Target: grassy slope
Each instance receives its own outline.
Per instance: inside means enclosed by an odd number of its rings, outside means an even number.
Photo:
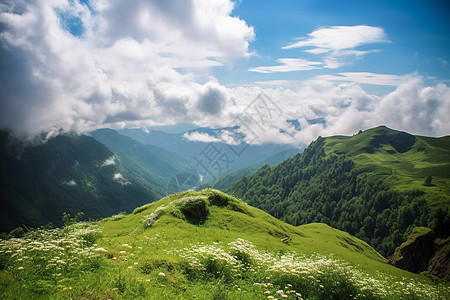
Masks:
[[[98,223],[103,231],[103,239],[97,243],[117,252],[122,250],[121,244],[127,244],[145,247],[145,256],[160,255],[163,250],[172,247],[181,248],[192,243],[209,243],[220,242],[226,244],[238,238],[242,238],[251,242],[259,249],[274,253],[286,251],[294,251],[308,255],[316,253],[323,255],[328,255],[332,253],[335,257],[360,267],[366,272],[373,275],[380,271],[395,276],[419,279],[423,277],[395,268],[387,264],[387,260],[378,253],[366,243],[343,231],[331,227],[322,223],[312,223],[296,227],[279,220],[261,210],[243,203],[250,215],[228,209],[211,205],[209,218],[202,225],[194,225],[169,215],[164,215],[155,226],[147,229],[142,228],[143,217],[154,211],[159,206],[166,205],[177,198],[198,193],[192,192],[186,192],[164,198],[154,203],[147,205],[142,211],[128,215],[117,221],[108,218]],[[148,241],[158,235],[163,236],[161,244],[153,245]],[[292,241],[289,245],[282,243],[281,239],[287,236],[291,237]]]
[[[292,283],[297,290],[302,292],[305,299],[318,299],[336,299],[336,292],[341,300],[349,296],[339,295],[339,287],[346,286],[347,271],[335,271],[345,264],[360,271],[360,277],[352,280],[368,280],[369,291],[374,277],[378,283],[386,277],[390,286],[378,285],[378,289],[393,289],[406,294],[409,290],[408,284],[416,286],[424,286],[432,292],[445,293],[446,286],[435,287],[426,277],[406,272],[391,266],[374,250],[364,242],[344,232],[332,228],[324,224],[316,223],[295,227],[276,219],[264,212],[215,190],[205,190],[201,192],[186,192],[170,196],[136,209],[132,214],[113,216],[89,225],[101,230],[101,235],[91,247],[104,249],[99,259],[80,261],[75,265],[65,263],[55,272],[62,272],[51,280],[44,278],[37,280],[40,271],[26,264],[20,255],[33,256],[22,252],[16,259],[11,257],[0,242],[0,296],[6,299],[14,298],[41,299],[151,299],[267,299],[266,290],[276,297],[275,291],[282,289],[289,299],[301,299],[293,293],[288,294],[288,283]],[[279,261],[283,254],[295,253],[305,257],[325,256],[334,260],[323,270],[325,274],[318,272],[307,266],[305,278],[297,282],[288,271],[277,277],[277,272],[251,271],[240,277],[234,273],[231,277],[219,276],[215,271],[220,269],[220,265],[212,264],[213,273],[186,273],[186,263],[178,256],[166,250],[180,249],[182,254],[190,253],[199,254],[182,249],[201,244],[232,251],[228,243],[241,239],[252,243],[260,253],[265,253]],[[143,220],[160,207],[168,207],[172,204],[192,196],[208,198],[209,215],[203,223],[195,225],[171,214],[162,215],[152,226],[145,228]],[[67,227],[66,231],[75,236],[91,236],[82,224],[77,228]],[[228,201],[228,206],[212,205],[211,195],[216,195]],[[395,297],[374,296],[370,299],[403,299],[402,295]],[[61,253],[53,262],[52,266],[57,265],[56,259],[69,260]],[[289,245],[280,241],[287,236],[293,238]],[[301,285],[315,276],[320,279],[309,284]],[[264,282],[274,282],[273,286],[262,286]],[[80,271],[69,271],[78,265]],[[55,250],[43,253],[39,251],[43,256]],[[68,252],[72,244],[65,247]],[[333,275],[327,276],[330,269]],[[22,247],[26,252],[28,248]]]
[[[177,194],[176,196],[167,197],[149,205],[143,210],[135,214],[128,215],[117,221],[112,221],[107,218],[99,223],[103,231],[103,240],[118,251],[123,243],[127,243],[142,246],[146,244],[146,238],[160,234],[164,234],[165,238],[171,246],[185,246],[192,243],[210,243],[217,242],[228,243],[238,238],[242,238],[251,241],[259,249],[274,252],[292,250],[307,254],[317,253],[326,255],[330,253],[335,253],[337,257],[349,261],[366,264],[370,261],[369,265],[377,266],[377,269],[386,267],[390,270],[398,271],[385,264],[385,259],[364,242],[353,237],[349,234],[320,223],[314,223],[296,227],[281,221],[258,209],[242,203],[250,214],[245,214],[222,207],[210,206],[210,216],[202,225],[194,225],[169,215],[164,215],[155,226],[144,230],[142,224],[144,216],[148,215],[161,205],[166,205],[181,195]],[[147,254],[156,254],[163,249],[167,249],[167,244],[161,248],[151,248]],[[282,244],[281,239],[287,236],[292,237],[291,245]],[[194,192],[181,193],[182,195],[198,194]]]
[[[422,190],[426,192],[425,196],[431,206],[445,205],[443,206],[450,207],[450,156],[450,136],[437,138],[414,136],[401,132],[394,131],[384,126],[380,126],[351,137],[345,136],[328,137],[325,141],[325,153],[344,153],[351,157],[358,167],[382,176],[391,187],[399,191],[408,191],[414,189]],[[422,184],[427,176],[433,176],[432,186],[427,187]]]

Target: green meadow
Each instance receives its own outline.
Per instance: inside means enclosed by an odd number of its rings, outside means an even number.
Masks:
[[[235,198],[216,190],[207,189],[200,192],[189,191],[169,196],[158,201],[138,208],[131,214],[120,214],[95,222],[83,222],[71,224],[59,229],[42,229],[30,231],[21,237],[10,237],[0,241],[0,299],[290,299],[449,299],[449,284],[423,275],[409,273],[388,265],[385,259],[367,244],[349,234],[318,222],[296,227],[283,222]]]

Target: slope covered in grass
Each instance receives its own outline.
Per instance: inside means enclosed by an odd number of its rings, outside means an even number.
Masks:
[[[353,159],[357,166],[369,172],[380,175],[390,186],[399,191],[408,191],[412,189],[416,189],[424,191],[431,206],[438,206],[443,204],[448,207],[450,206],[450,156],[450,136],[438,138],[414,136],[404,132],[395,131],[384,126],[376,127],[351,137],[339,136],[326,138],[324,150],[328,154],[345,154]],[[428,176],[432,177],[431,186],[424,187],[424,181]]]
[[[445,298],[448,294],[448,286],[442,283],[436,285],[424,276],[408,273],[388,265],[384,259],[366,243],[346,233],[318,223],[295,227],[278,220],[260,210],[250,206],[237,199],[215,190],[206,190],[199,192],[189,191],[164,198],[157,202],[140,207],[128,215],[117,215],[94,223],[80,223],[56,230],[36,230],[19,239],[0,240],[0,298],[7,299],[214,299],[330,299],[414,299]]]
[[[252,175],[245,177],[230,187],[226,191],[241,198],[251,205],[258,207],[291,224],[297,225],[315,222],[322,222],[350,233],[366,241],[388,258],[416,226],[426,226],[432,228],[440,237],[448,237],[450,225],[450,137],[434,138],[415,136],[382,126],[351,136],[336,136],[324,138],[320,137],[302,153],[274,167],[265,166]],[[431,184],[424,186],[426,178],[431,178]]]

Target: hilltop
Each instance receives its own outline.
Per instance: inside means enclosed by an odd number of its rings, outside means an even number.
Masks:
[[[396,248],[405,240],[415,227],[424,226],[432,228],[439,237],[448,237],[450,225],[450,137],[436,138],[417,136],[380,126],[351,136],[318,137],[304,152],[273,167],[265,166],[253,174],[243,178],[225,190],[252,205],[262,209],[274,216],[294,225],[299,225],[314,222],[322,222],[350,233],[367,242],[387,257],[391,256]]]
[[[4,299],[18,298],[25,299],[185,299],[189,298],[208,299],[266,299],[271,297],[294,299],[338,299],[351,298],[384,299],[401,298],[407,295],[416,299],[438,298],[448,296],[448,286],[441,284],[437,286],[426,277],[409,273],[388,265],[385,259],[366,243],[346,233],[324,224],[316,223],[296,227],[285,223],[256,208],[249,206],[240,200],[215,190],[204,190],[200,192],[189,191],[169,196],[158,201],[135,209],[133,213],[116,215],[97,222],[69,224],[62,229],[32,231],[19,239],[0,240],[0,296]]]

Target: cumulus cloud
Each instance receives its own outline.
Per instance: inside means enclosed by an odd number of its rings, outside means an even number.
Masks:
[[[249,56],[249,44],[255,36],[253,28],[239,18],[231,15],[235,3],[230,0],[197,0],[175,1],[139,0],[131,1],[107,0],[84,1],[74,0],[4,0],[0,5],[0,128],[9,128],[20,134],[57,133],[61,130],[82,132],[101,127],[143,127],[181,123],[189,123],[214,128],[239,126],[239,130],[223,131],[214,137],[194,133],[185,137],[191,140],[206,141],[224,141],[232,145],[237,144],[243,136],[248,143],[262,143],[271,142],[297,144],[306,144],[320,135],[351,134],[363,129],[383,124],[398,129],[425,135],[449,135],[450,121],[450,88],[446,84],[426,85],[421,75],[413,74],[405,77],[364,72],[348,72],[316,77],[306,82],[292,81],[274,81],[260,82],[254,86],[226,87],[209,75],[208,68],[225,65],[238,58]],[[361,25],[318,28],[304,38],[284,47],[288,49],[300,48],[318,56],[317,61],[298,58],[278,60],[279,65],[253,68],[255,72],[267,73],[319,68],[335,68],[345,63],[348,57],[361,57],[378,49],[357,48],[372,43],[388,42],[383,28]],[[384,96],[373,95],[365,91],[359,84],[371,84],[393,86],[396,90]],[[298,127],[285,120],[294,120]]]
[[[218,115],[229,102],[223,91],[213,78],[199,78],[200,71],[195,76],[190,68],[207,68],[224,65],[240,57],[248,56],[248,44],[254,37],[253,28],[237,17],[230,16],[235,3],[230,0],[209,1],[205,0],[177,1],[136,0],[127,2],[116,0],[86,1],[5,0],[0,6],[0,127],[12,129],[20,134],[37,134],[59,128],[69,131],[84,131],[99,127],[123,124],[139,126],[170,123],[182,121],[191,122],[208,114]]]
[[[405,79],[394,92],[390,93],[379,102],[374,112],[377,117],[382,121],[387,120],[392,127],[419,134],[438,136],[449,134],[450,122],[450,88],[443,84],[439,84],[433,87],[425,85],[422,78],[417,76],[412,76]]]
[[[450,87],[444,84],[438,84],[434,86],[427,86],[422,77],[417,74],[412,74],[407,76],[390,78],[398,82],[394,91],[382,96],[368,93],[357,82],[345,82],[337,83],[333,80],[308,81],[292,86],[274,88],[252,87],[242,87],[236,88],[232,91],[236,96],[247,100],[240,108],[241,113],[234,123],[240,126],[240,130],[246,137],[246,141],[252,143],[265,143],[269,142],[295,144],[307,144],[319,136],[327,136],[339,134],[350,135],[362,130],[381,125],[386,125],[394,129],[401,130],[421,135],[436,136],[448,135],[450,126]],[[253,99],[262,91],[282,111],[279,113],[267,106],[272,115],[264,114],[262,121],[256,117],[246,118],[245,111],[254,104]],[[285,120],[295,120],[300,126],[295,126]],[[259,112],[266,112],[263,106],[259,106]]]
[[[199,111],[205,113],[215,115],[219,114],[225,105],[227,96],[224,88],[217,84],[209,83],[204,86],[204,91],[199,95],[198,100],[196,106]]]
[[[116,157],[112,156],[108,158],[102,163],[102,167],[107,166],[114,165],[116,164],[115,159],[115,158]]]

